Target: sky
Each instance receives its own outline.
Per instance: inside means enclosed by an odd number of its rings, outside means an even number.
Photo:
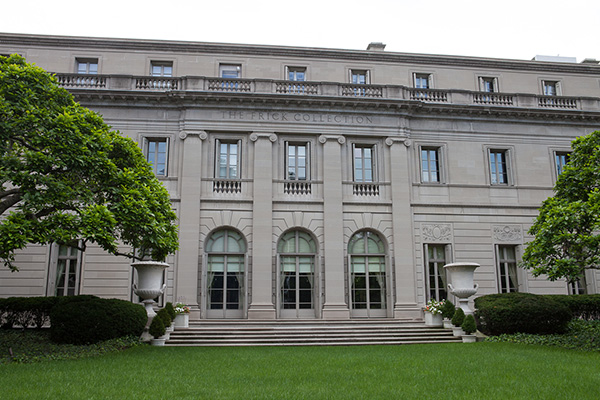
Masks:
[[[4,0],[1,5],[0,32],[121,38],[150,39],[293,46],[364,50],[370,42],[383,42],[389,52],[437,54],[529,60],[538,55],[576,57],[578,62],[586,58],[600,59],[600,0],[477,0],[359,0],[305,0],[293,2],[282,0],[194,0],[159,1],[153,0],[105,0],[98,2],[63,0],[46,0],[12,1]]]

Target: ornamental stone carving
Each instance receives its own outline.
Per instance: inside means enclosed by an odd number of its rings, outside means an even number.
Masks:
[[[277,141],[277,136],[275,133],[267,132],[254,132],[250,135],[250,139],[252,142],[256,142],[259,138],[267,138],[273,143]]]
[[[385,141],[386,145],[391,147],[394,143],[403,143],[406,147],[410,147],[412,143],[412,141],[407,137],[389,137],[385,139]]]
[[[340,135],[320,135],[318,139],[318,140],[321,144],[325,144],[329,139],[333,140],[337,140],[340,145],[344,144],[346,141],[345,137]]]
[[[505,242],[521,242],[523,237],[522,230],[521,226],[515,225],[500,225],[492,227],[493,231],[493,238],[498,241]]]
[[[452,242],[452,226],[449,224],[424,224],[421,226],[423,241],[426,242]]]
[[[192,135],[196,135],[202,140],[206,140],[208,136],[208,134],[204,131],[182,131],[179,133],[179,137],[181,140],[185,140],[188,136]]]

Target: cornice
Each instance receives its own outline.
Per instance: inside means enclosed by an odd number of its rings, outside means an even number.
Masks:
[[[600,75],[600,65],[558,63],[533,61],[445,55],[436,55],[356,50],[317,48],[215,43],[179,41],[112,38],[80,37],[0,33],[0,44],[16,46],[47,47],[110,50],[126,50],[144,52],[157,52],[200,54],[232,54],[252,56],[268,56],[323,59],[350,60],[354,61],[447,66],[474,68],[587,74]]]

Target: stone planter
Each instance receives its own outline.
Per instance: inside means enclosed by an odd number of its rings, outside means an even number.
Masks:
[[[167,285],[162,283],[164,270],[169,266],[167,263],[154,261],[139,261],[131,264],[137,271],[137,284],[133,284],[134,293],[142,299],[148,316],[148,321],[142,336],[142,341],[149,341],[153,338],[148,332],[148,328],[152,320],[156,315],[153,309],[154,299],[162,295]]]
[[[460,327],[453,326],[452,328],[453,332],[453,336],[460,337],[464,335],[465,334],[462,328]]]
[[[443,325],[443,318],[441,313],[434,314],[430,312],[426,311],[424,312],[425,316],[425,325],[431,327],[442,327]]]
[[[443,327],[446,329],[452,329],[453,327],[453,325],[450,319],[444,319],[443,322]]]
[[[165,344],[166,339],[162,338],[152,338],[150,342],[152,346],[164,346]]]
[[[444,267],[448,274],[450,283],[447,283],[451,293],[459,299],[459,307],[465,312],[465,316],[473,313],[468,304],[468,298],[476,293],[478,288],[478,284],[474,283],[474,270],[480,266],[478,263],[452,263],[444,266]]]
[[[189,326],[189,316],[188,312],[183,314],[176,314],[176,316],[174,322],[174,326],[177,328],[188,328]]]
[[[476,342],[476,335],[474,334],[468,335],[464,334],[466,335],[462,335],[462,342],[465,343],[472,343]]]

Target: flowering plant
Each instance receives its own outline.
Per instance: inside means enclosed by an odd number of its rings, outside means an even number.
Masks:
[[[175,306],[175,310],[176,314],[187,314],[190,312],[190,308],[184,304],[182,303],[177,303]]]
[[[436,299],[432,299],[430,300],[429,300],[425,308],[425,311],[434,314],[441,314],[442,312],[442,307],[444,303],[444,300],[440,302],[435,300]]]

